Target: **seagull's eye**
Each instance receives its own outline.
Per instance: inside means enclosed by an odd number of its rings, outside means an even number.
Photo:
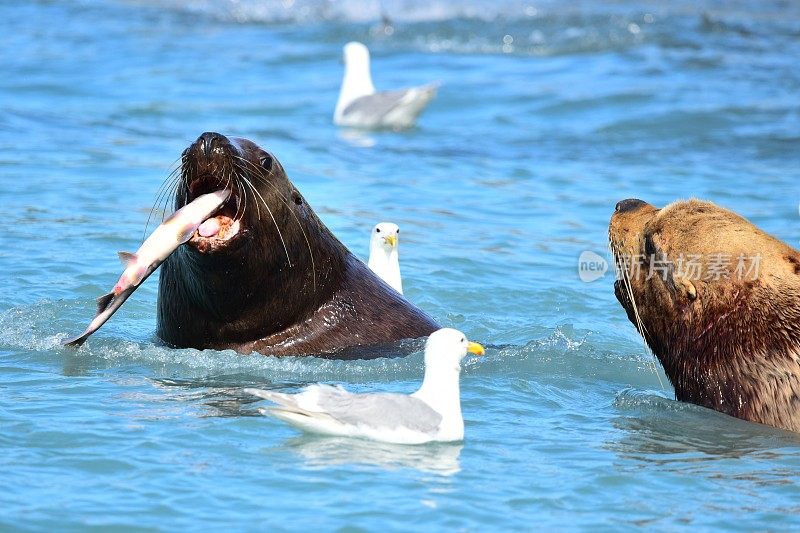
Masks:
[[[461,340],[462,344],[464,342],[466,342],[466,340],[467,339],[463,338]]]
[[[378,228],[376,228],[376,233],[380,233],[380,229]]]
[[[396,231],[397,235],[398,234],[400,233],[400,229],[398,228]]]

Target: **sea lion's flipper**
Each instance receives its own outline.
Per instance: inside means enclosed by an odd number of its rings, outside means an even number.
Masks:
[[[118,254],[119,258],[123,265],[127,267],[138,259],[137,255],[135,253],[124,251],[119,251]]]

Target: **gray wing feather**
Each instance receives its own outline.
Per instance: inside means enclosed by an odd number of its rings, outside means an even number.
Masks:
[[[407,395],[392,393],[352,394],[340,388],[325,387],[320,390],[319,405],[332,417],[344,423],[355,425],[365,425],[377,428],[390,428],[404,427],[414,430],[427,433],[434,433],[437,429],[443,417],[423,401]]]
[[[382,91],[360,97],[349,104],[344,110],[342,116],[355,115],[361,115],[367,117],[380,117],[387,114],[401,104],[406,96],[413,91],[418,91],[417,100],[428,100],[434,96],[439,86],[434,84],[424,86],[390,91]]]
[[[399,104],[409,91],[407,88],[402,90],[378,92],[370,95],[366,95],[358,98],[351,103],[344,109],[343,114],[345,116],[353,114],[363,114],[367,116],[380,116],[384,115]]]

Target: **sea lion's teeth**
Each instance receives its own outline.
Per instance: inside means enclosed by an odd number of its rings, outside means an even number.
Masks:
[[[238,233],[240,228],[240,224],[239,220],[234,220],[230,225],[225,227],[225,233],[220,235],[226,239],[230,239]]]

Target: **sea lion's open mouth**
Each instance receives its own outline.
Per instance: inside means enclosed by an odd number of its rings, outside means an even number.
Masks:
[[[231,189],[231,195],[215,215],[202,223],[188,242],[192,246],[202,253],[212,253],[225,251],[247,234],[241,219],[240,200],[235,187]],[[210,193],[225,188],[227,184],[223,180],[211,175],[205,175],[192,180],[188,188],[187,203],[204,194]]]

